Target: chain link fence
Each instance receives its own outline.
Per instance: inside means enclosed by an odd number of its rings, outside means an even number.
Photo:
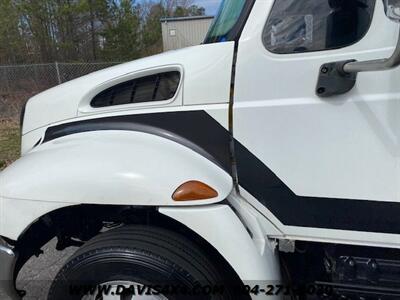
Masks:
[[[49,64],[16,65],[0,66],[0,119],[6,119],[15,120],[19,115],[21,109],[26,100],[38,93],[47,89],[98,70],[103,69],[118,64],[114,62],[100,63],[60,63],[57,62]]]

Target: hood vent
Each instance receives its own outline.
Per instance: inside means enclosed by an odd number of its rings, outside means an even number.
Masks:
[[[103,91],[93,98],[90,105],[95,108],[99,108],[111,106],[131,104],[158,101],[164,101],[172,99],[175,95],[179,86],[181,76],[179,71],[172,71],[170,72],[160,73],[120,83]]]

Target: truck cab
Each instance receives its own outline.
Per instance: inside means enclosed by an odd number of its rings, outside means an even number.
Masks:
[[[398,0],[224,0],[203,44],[118,65],[68,82],[35,96],[28,101],[21,117],[22,157],[0,174],[0,290],[12,299],[19,299],[28,292],[16,289],[16,278],[23,265],[51,239],[56,238],[58,251],[74,245],[80,247],[58,273],[49,290],[48,299],[138,299],[140,290],[155,299],[400,299],[400,269],[400,84],[400,40],[399,36],[400,4]]]

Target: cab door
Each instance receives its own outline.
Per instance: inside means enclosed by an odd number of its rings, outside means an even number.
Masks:
[[[360,73],[354,88],[345,94],[324,98],[317,95],[316,88],[321,66],[326,63],[353,59],[361,61],[391,56],[400,28],[386,17],[382,1],[366,0],[302,0],[262,0],[255,3],[239,42],[236,67],[235,90],[233,112],[233,128],[238,178],[242,194],[280,228],[287,235],[318,238],[388,241],[390,236],[359,235],[354,232],[400,233],[399,161],[400,149],[400,70]]]

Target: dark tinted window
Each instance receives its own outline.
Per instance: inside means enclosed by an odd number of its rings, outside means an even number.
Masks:
[[[276,0],[269,18],[263,32],[263,41],[265,46],[269,51],[280,54],[285,54],[333,49],[348,46],[359,41],[365,35],[369,28],[372,20],[376,0]]]
[[[180,73],[176,71],[172,72],[167,72],[144,77],[121,83],[105,90],[97,95],[91,102],[91,107],[103,107],[127,104],[167,100],[173,98],[179,85],[180,79]]]

